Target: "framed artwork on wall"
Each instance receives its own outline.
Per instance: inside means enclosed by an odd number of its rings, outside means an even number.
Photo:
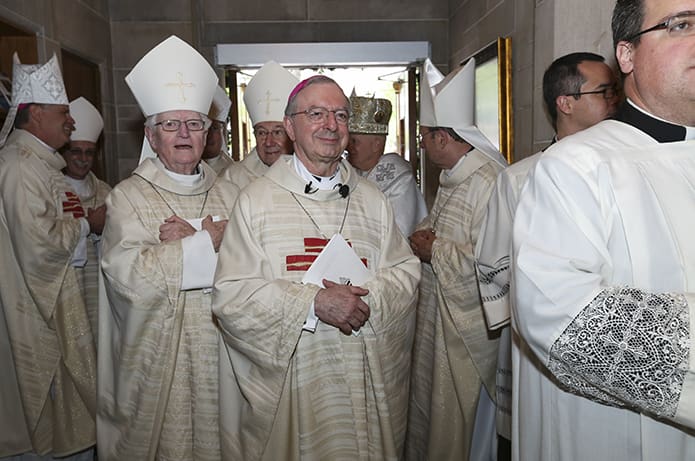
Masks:
[[[478,127],[504,155],[509,163],[513,163],[513,137],[511,48],[511,37],[501,37],[461,63],[463,64],[474,57],[476,65],[476,123]]]

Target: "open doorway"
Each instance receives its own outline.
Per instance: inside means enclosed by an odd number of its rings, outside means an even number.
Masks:
[[[230,135],[230,151],[235,159],[239,159],[253,147],[252,129],[243,106],[243,90],[245,85],[260,67],[269,60],[274,60],[296,74],[301,79],[317,73],[323,73],[337,81],[348,97],[354,88],[358,96],[374,96],[391,100],[393,109],[386,151],[399,153],[411,163],[416,178],[420,179],[421,162],[416,140],[417,128],[417,90],[419,70],[423,61],[430,56],[430,44],[426,42],[342,42],[338,43],[233,44],[218,44],[215,49],[215,61],[218,66],[225,68],[226,85],[232,101]]]
[[[351,67],[331,68],[321,67],[317,68],[289,69],[298,79],[302,80],[316,74],[326,75],[336,81],[341,87],[344,93],[349,96],[354,91],[357,96],[381,98],[390,100],[392,107],[392,115],[390,120],[385,152],[396,152],[407,160],[411,159],[410,145],[405,141],[410,135],[406,121],[410,102],[407,97],[408,75],[408,68],[404,66],[392,67]],[[239,159],[243,159],[246,154],[254,147],[254,141],[250,119],[243,102],[243,97],[246,86],[259,69],[245,69],[236,73],[236,99],[238,103],[238,116],[236,122],[238,126],[229,131],[238,131],[239,153]],[[235,143],[233,138],[229,143]]]

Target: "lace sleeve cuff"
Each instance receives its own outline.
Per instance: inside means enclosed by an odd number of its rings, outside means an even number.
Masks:
[[[655,294],[628,287],[612,287],[601,292],[574,319],[550,349],[548,368],[570,390],[609,404],[632,407],[639,411],[667,418],[675,418],[690,368],[690,307],[686,295],[669,293]]]

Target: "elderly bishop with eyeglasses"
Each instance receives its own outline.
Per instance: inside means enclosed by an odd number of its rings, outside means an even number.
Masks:
[[[258,177],[266,173],[271,166],[279,159],[286,155],[292,155],[292,142],[288,136],[283,125],[284,110],[288,96],[299,81],[295,76],[279,64],[273,61],[269,61],[259,70],[249,82],[244,93],[244,101],[253,126],[256,145],[244,158],[241,162],[229,166],[222,174],[223,178],[235,184],[241,189]]]
[[[695,189],[695,0],[616,0],[612,24],[616,58],[623,75],[627,100],[614,119],[608,119],[556,143],[538,160],[520,194],[513,227],[513,288],[512,319],[519,347],[515,349],[515,392],[520,408],[514,415],[512,456],[519,460],[695,460],[695,352],[693,345],[695,318],[695,244],[693,237]]]
[[[348,141],[349,101],[339,86],[326,76],[314,76],[300,83],[290,94],[283,125],[294,142],[295,154],[279,160],[265,174],[243,189],[233,210],[223,243],[215,282],[214,311],[219,320],[226,348],[220,361],[221,442],[223,459],[256,460],[347,459],[397,460],[402,459],[407,411],[409,366],[414,326],[414,305],[421,266],[398,229],[389,202],[373,183],[361,178],[342,156]]]
[[[218,251],[227,219],[238,192],[236,186],[217,179],[216,172],[201,159],[210,122],[207,116],[217,84],[217,78],[212,68],[198,52],[174,35],[153,49],[138,62],[126,79],[145,116],[145,136],[156,158],[145,158],[132,175],[116,186],[107,199],[107,218],[103,236],[102,266],[108,303],[100,303],[97,432],[99,460],[219,460],[218,409],[218,336],[211,310],[211,289]]]

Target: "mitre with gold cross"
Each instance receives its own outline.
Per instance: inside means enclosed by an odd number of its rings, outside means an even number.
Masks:
[[[175,110],[191,110],[207,115],[210,108],[217,85],[218,77],[204,57],[186,42],[172,35],[152,49],[138,62],[125,79],[145,117],[160,113]]]
[[[243,98],[253,126],[261,122],[282,122],[290,91],[299,83],[299,79],[275,61],[267,61],[248,83]]]

